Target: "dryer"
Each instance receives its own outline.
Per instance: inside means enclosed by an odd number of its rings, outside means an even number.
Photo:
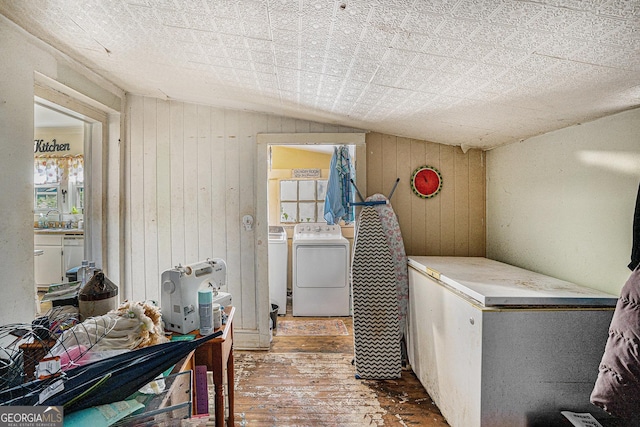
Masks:
[[[328,225],[324,223],[303,223],[295,225],[292,243],[292,308],[294,316],[350,316],[349,256],[349,241],[342,236],[341,227],[337,225]]]

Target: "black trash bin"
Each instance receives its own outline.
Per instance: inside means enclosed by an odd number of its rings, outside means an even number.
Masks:
[[[277,327],[277,321],[279,305],[271,303],[271,307],[270,316],[272,323],[274,331]]]

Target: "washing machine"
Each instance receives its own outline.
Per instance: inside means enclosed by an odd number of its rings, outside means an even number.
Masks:
[[[341,227],[337,225],[328,225],[324,223],[303,223],[295,225],[292,243],[292,307],[294,316],[350,316],[349,256],[349,241],[342,236]]]
[[[268,249],[269,286],[271,303],[278,304],[278,315],[286,315],[287,297],[288,256],[288,245],[286,232],[283,227],[275,226],[269,226]]]

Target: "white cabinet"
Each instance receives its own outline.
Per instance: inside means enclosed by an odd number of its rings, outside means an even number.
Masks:
[[[603,412],[588,402],[598,372],[598,368],[605,346],[616,297],[483,258],[472,259],[448,257],[410,257],[409,280],[410,291],[408,349],[411,366],[425,388],[452,427],[523,427],[535,424],[536,417],[559,413],[566,409],[603,416]]]
[[[63,233],[52,233],[50,234],[35,234],[34,239],[34,249],[43,251],[42,255],[34,257],[35,277],[35,281],[36,285],[49,285],[53,283],[67,282],[66,271],[73,267],[79,266],[84,256],[84,239],[83,235],[66,235]]]
[[[64,273],[62,267],[63,243],[63,235],[35,235],[34,244],[34,249],[43,251],[42,255],[36,256],[34,260],[35,266],[35,279],[36,285],[48,285],[54,283],[59,283],[63,281],[64,277]]]
[[[63,238],[63,272],[65,275],[65,281],[67,281],[66,272],[70,269],[81,265],[82,260],[85,259],[84,254],[84,237],[80,235],[70,236],[68,235]]]

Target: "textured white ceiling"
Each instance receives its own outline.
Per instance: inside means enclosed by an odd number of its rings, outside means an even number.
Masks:
[[[272,113],[449,144],[486,149],[592,119],[640,105],[640,0],[263,0],[0,0],[0,13],[131,93]]]

